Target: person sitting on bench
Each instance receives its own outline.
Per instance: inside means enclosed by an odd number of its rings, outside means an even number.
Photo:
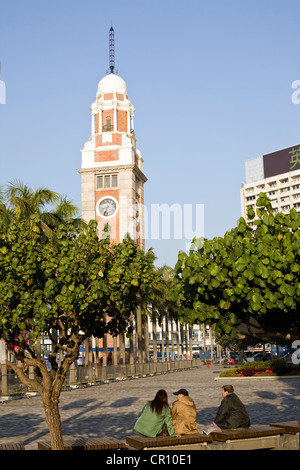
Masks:
[[[222,388],[222,393],[223,399],[221,403],[215,418],[213,425],[217,426],[221,429],[227,429],[250,428],[250,419],[245,407],[239,398],[234,392],[234,389],[232,385],[224,385]]]
[[[148,437],[165,436],[170,436],[174,437],[179,435],[175,431],[172,422],[171,411],[168,402],[167,394],[165,390],[159,390],[156,394],[155,398],[151,401],[148,401],[144,407],[134,427],[134,430],[143,435]]]
[[[187,389],[181,389],[176,392],[172,393],[177,396],[177,400],[173,402],[172,409],[172,419],[174,428],[177,433],[181,435],[192,434],[197,434],[198,430],[196,422],[196,409],[194,401],[190,398]]]

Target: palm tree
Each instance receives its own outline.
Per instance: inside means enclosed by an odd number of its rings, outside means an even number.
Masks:
[[[0,207],[1,222],[7,221],[13,217],[18,219],[29,220],[31,215],[38,214],[41,220],[44,232],[49,236],[53,237],[55,228],[57,228],[59,224],[63,223],[72,218],[79,228],[84,228],[84,221],[78,217],[78,209],[71,201],[55,192],[45,187],[40,187],[35,190],[33,190],[28,186],[19,181],[7,183],[6,189],[0,195],[0,203],[3,207],[2,214]]]
[[[162,361],[164,361],[164,350],[165,352],[163,335],[164,325],[165,322],[166,342],[166,346],[167,362],[169,359],[169,321],[172,325],[173,320],[177,318],[177,312],[178,308],[176,302],[172,298],[171,294],[174,276],[174,270],[165,265],[157,270],[157,280],[155,284],[153,284],[151,293],[152,307],[156,321],[156,311],[158,315],[158,320],[162,330]],[[172,352],[172,359],[174,355],[173,326],[171,329],[172,338],[171,342]]]
[[[55,227],[62,223],[66,222],[68,220],[72,219],[75,225],[78,230],[83,229],[86,225],[82,218],[78,216],[79,211],[77,207],[73,203],[72,201],[67,199],[66,195],[60,195],[58,200],[54,206],[54,212],[52,213],[53,217],[53,226]]]
[[[7,225],[9,222],[12,216],[12,211],[7,208],[6,205],[5,197],[5,193],[1,185],[0,187],[0,225]]]
[[[6,199],[8,205],[14,212],[16,218],[29,218],[31,214],[37,213],[41,214],[46,206],[59,200],[59,195],[56,193],[44,187],[40,187],[34,191],[28,186],[19,181],[9,182],[5,191]]]

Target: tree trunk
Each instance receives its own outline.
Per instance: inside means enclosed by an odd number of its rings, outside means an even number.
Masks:
[[[186,323],[184,324],[185,332],[185,345],[186,357],[186,361],[189,357],[189,337],[188,324]]]
[[[51,450],[64,450],[64,446],[63,441],[60,415],[59,410],[59,398],[54,398],[48,395],[42,394],[42,398],[44,406],[46,419],[50,434]]]
[[[105,333],[103,337],[103,348],[102,363],[103,367],[106,367],[107,365],[107,355],[108,357],[107,350],[108,352],[107,345],[107,334]]]
[[[190,360],[193,360],[193,329],[191,324],[188,324],[189,343],[189,352]]]
[[[125,352],[125,336],[124,332],[121,332],[119,335],[119,363],[120,365],[124,365],[126,361]]]
[[[131,313],[130,322],[131,332],[129,337],[130,347],[129,364],[132,365],[135,363],[135,342],[134,337],[136,333],[135,332],[135,327],[136,329],[135,323],[135,319],[133,313]]]
[[[185,356],[184,358],[184,328],[182,324],[180,324],[180,338],[181,354],[181,360],[184,360]]]
[[[209,326],[209,331],[210,345],[211,357],[211,361],[214,361],[214,348],[213,339],[212,328],[213,327]]]
[[[176,323],[176,329],[177,345],[177,360],[180,360],[181,359],[180,350],[180,331],[179,322],[177,318]]]
[[[141,305],[140,302],[136,310],[136,322],[137,342],[137,361],[140,365],[143,361],[143,356],[142,337],[142,314]]]
[[[114,366],[118,365],[118,350],[117,352],[118,347],[117,342],[118,344],[118,340],[117,336],[113,336],[113,359],[112,363]]]
[[[202,326],[203,330],[203,344],[204,356],[204,360],[206,364],[207,362],[207,355],[206,338],[206,328],[205,324]]]
[[[155,307],[153,302],[152,304],[152,319],[153,337],[153,362],[156,363],[157,363],[157,323],[156,312]]]
[[[174,361],[175,359],[175,354],[174,337],[173,320],[172,316],[171,318],[170,323],[171,340],[171,360]]]
[[[165,342],[164,336],[165,332],[164,323],[164,315],[161,320],[161,353],[161,362],[164,362],[165,360],[165,345],[164,340]]]
[[[169,316],[167,311],[165,314],[165,325],[166,337],[166,361],[169,362]]]
[[[145,327],[145,331],[144,346],[145,362],[148,363],[150,359],[149,358],[149,350],[150,346],[149,341],[149,328],[148,313],[146,309],[145,320],[145,324],[144,322]]]

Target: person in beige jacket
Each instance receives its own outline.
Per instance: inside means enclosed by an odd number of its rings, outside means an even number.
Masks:
[[[181,389],[176,392],[172,393],[177,396],[177,400],[173,403],[172,408],[172,418],[173,426],[175,430],[176,434],[194,434],[198,433],[198,430],[196,422],[196,408],[193,400],[189,397],[187,389]]]

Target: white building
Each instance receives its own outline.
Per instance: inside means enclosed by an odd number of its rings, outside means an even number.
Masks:
[[[291,208],[295,208],[300,214],[300,145],[298,145],[280,150],[245,161],[246,179],[246,183],[242,185],[240,191],[242,216],[248,221],[249,225],[254,225],[253,221],[249,222],[247,218],[247,208],[254,208],[260,192],[265,193],[270,199],[274,213],[281,212],[286,215]]]
[[[165,317],[162,322],[163,323],[156,322],[156,328],[155,328],[158,351],[160,354],[163,348],[165,352],[168,344],[170,353],[169,354],[171,359],[172,344],[174,350],[176,359],[184,359],[199,358],[204,359],[211,358],[211,350],[213,349],[215,358],[216,349],[215,336],[211,327],[207,325],[205,326],[184,324],[180,326],[175,320],[169,320],[167,324]],[[151,358],[153,350],[154,329],[150,314],[147,320],[148,322],[148,329],[147,333],[149,334],[149,346],[150,358]],[[192,346],[192,353],[191,355],[190,346]]]

